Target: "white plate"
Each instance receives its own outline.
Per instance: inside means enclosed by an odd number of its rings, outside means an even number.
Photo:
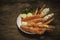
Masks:
[[[30,34],[34,34],[36,33],[32,33],[24,31],[21,27],[21,21],[22,23],[21,18],[21,17],[20,14],[17,18],[17,25],[19,29],[25,33]]]

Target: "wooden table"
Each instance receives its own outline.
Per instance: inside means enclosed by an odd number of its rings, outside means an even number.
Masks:
[[[26,0],[24,1],[25,0],[21,1],[23,0],[19,1],[12,2],[6,1],[1,1],[0,4],[1,2],[0,11],[0,40],[59,40],[60,38],[60,1],[58,0],[45,0],[35,1],[37,0],[33,1]],[[40,8],[42,4],[43,6],[44,2],[47,6],[45,7],[49,7],[51,11],[51,12],[55,13],[55,17],[54,15],[55,21],[54,19],[53,24],[56,28],[53,32],[43,35],[29,35],[22,32],[17,28],[16,22],[17,16],[21,13],[21,9],[22,10],[28,7],[28,8],[31,7],[36,7],[36,5],[40,6]]]

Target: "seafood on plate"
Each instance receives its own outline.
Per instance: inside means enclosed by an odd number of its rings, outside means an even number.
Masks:
[[[21,22],[22,20],[21,28],[26,31],[31,33],[40,34],[44,34],[44,32],[48,30],[49,31],[55,29],[55,27],[51,25],[48,24],[54,20],[53,15],[54,17],[54,13],[48,14],[50,10],[49,8],[45,8],[45,3],[39,11],[37,7],[36,10],[33,15],[29,16],[24,17],[26,18],[22,18]]]

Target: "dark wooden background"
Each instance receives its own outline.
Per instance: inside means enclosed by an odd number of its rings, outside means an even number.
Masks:
[[[0,0],[0,40],[60,40],[60,1],[58,0]],[[34,8],[38,6],[40,7],[44,4],[48,5],[45,7],[49,7],[52,13],[53,11],[55,14],[54,18],[56,19],[53,21],[53,25],[57,28],[52,32],[44,35],[29,35],[24,33],[18,30],[20,29],[17,28],[16,21],[17,17],[21,12],[23,10],[26,8],[30,9],[28,8]]]

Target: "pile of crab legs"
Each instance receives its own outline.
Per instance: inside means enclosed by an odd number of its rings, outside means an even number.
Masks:
[[[54,14],[53,13],[46,15],[48,13],[43,14],[42,12],[46,5],[44,4],[38,12],[38,8],[35,10],[34,15],[29,17],[23,18],[22,19],[23,22],[27,22],[27,25],[21,25],[21,28],[26,31],[29,32],[37,34],[44,34],[45,31],[49,31],[54,29],[55,27],[51,25],[47,25],[54,20],[53,16]]]

